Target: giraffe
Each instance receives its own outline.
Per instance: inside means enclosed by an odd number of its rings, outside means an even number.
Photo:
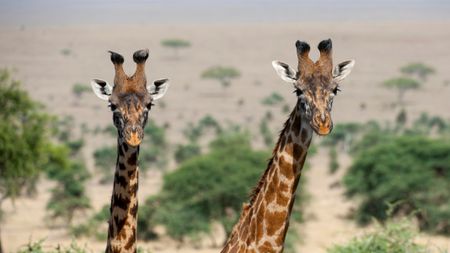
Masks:
[[[354,65],[354,60],[346,61],[339,64],[333,69],[332,58],[332,41],[328,39],[320,42],[318,46],[320,53],[319,59],[314,63],[309,57],[310,46],[305,42],[297,41],[296,45],[298,60],[298,72],[286,64],[278,61],[273,61],[272,65],[281,79],[293,85],[297,99],[297,103],[286,122],[275,147],[271,158],[266,169],[252,193],[249,203],[243,204],[241,215],[222,251],[222,253],[248,252],[273,253],[283,252],[285,238],[289,224],[289,219],[295,199],[295,192],[298,185],[308,148],[311,142],[313,133],[323,136],[329,134],[333,127],[330,113],[332,108],[333,99],[339,90],[339,84],[351,71]]]
[[[114,86],[110,86],[106,81],[99,79],[92,79],[91,85],[94,92],[100,99],[108,101],[113,115],[113,122],[118,131],[117,150],[118,150],[111,202],[106,252],[136,252],[136,239],[138,200],[137,202],[138,180],[139,171],[138,164],[139,146],[144,136],[143,130],[146,124],[149,112],[153,104],[152,102],[162,97],[168,89],[168,79],[160,79],[147,86],[144,66],[149,54],[148,49],[136,51],[133,55],[133,60],[137,64],[135,73],[131,76],[127,76],[123,69],[124,58],[120,54],[110,51],[111,59],[115,69]]]

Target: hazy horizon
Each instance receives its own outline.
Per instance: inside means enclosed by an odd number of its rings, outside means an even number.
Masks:
[[[125,2],[117,0],[111,1],[102,0],[90,1],[68,1],[46,0],[39,1],[29,0],[6,1],[0,0],[1,7],[0,20],[0,25],[66,25],[89,24],[122,24],[211,23],[240,23],[273,22],[322,21],[328,22],[339,21],[434,21],[449,20],[450,6],[450,1],[436,0],[401,0],[397,1],[379,0],[363,0],[359,1],[345,0],[338,1],[332,0],[315,0],[300,1],[290,0],[268,1],[240,1],[236,0],[220,1],[196,0],[192,1],[172,0],[160,0],[150,1],[140,0]]]

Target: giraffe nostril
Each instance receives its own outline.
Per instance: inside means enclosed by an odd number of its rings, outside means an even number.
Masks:
[[[323,113],[322,113],[320,118],[323,123],[325,122],[326,118],[325,114]]]

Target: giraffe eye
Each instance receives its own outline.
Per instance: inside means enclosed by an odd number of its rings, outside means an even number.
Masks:
[[[115,104],[109,103],[108,107],[110,107],[111,111],[115,111],[117,108],[117,106]]]
[[[341,91],[337,85],[333,90],[334,95],[337,95],[338,92]]]
[[[303,91],[297,88],[294,92],[297,96],[299,96],[303,95]]]

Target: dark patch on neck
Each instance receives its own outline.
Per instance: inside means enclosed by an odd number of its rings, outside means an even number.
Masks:
[[[125,211],[127,210],[130,203],[130,199],[126,197],[122,198],[121,195],[115,194],[114,193],[113,199],[114,203],[114,207],[117,207]]]
[[[114,182],[119,184],[121,187],[126,188],[128,186],[129,180],[129,179],[123,176],[116,172],[115,175]],[[119,165],[120,167],[120,164]]]
[[[115,225],[116,223],[117,231],[121,231],[126,222],[126,218],[120,218],[117,216],[115,216],[114,219]]]
[[[118,166],[119,166],[119,170],[123,170],[121,171],[126,170],[126,166],[122,163],[119,163]]]
[[[122,146],[125,152],[128,152],[129,147],[128,146],[125,142],[122,144]]]
[[[132,217],[136,218],[138,210],[138,204],[136,201],[136,204],[131,208],[130,213],[132,216]]]
[[[130,154],[130,156],[127,161],[128,165],[132,166],[136,166],[137,162],[137,152],[134,152]]]
[[[122,147],[120,145],[118,148],[118,152],[119,156],[124,156],[124,152]]]

